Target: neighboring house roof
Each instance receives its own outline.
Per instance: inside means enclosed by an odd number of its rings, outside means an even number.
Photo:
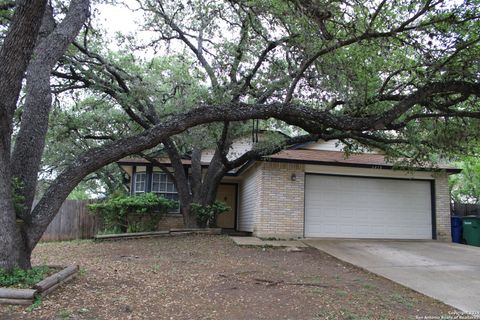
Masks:
[[[314,164],[334,165],[339,166],[375,167],[390,168],[394,167],[394,164],[386,161],[384,155],[375,153],[366,153],[350,154],[347,158],[344,152],[340,151],[313,150],[303,149],[288,149],[264,158],[267,160],[282,162],[296,162]],[[444,165],[438,165],[435,169],[444,169],[452,173],[457,173],[461,171],[460,169],[454,168]],[[429,168],[417,168],[420,169],[431,169]]]

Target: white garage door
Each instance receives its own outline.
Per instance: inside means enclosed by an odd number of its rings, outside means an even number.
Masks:
[[[320,175],[307,175],[305,189],[305,237],[373,238],[412,239],[432,239],[431,208],[431,190],[429,181],[402,180]]]

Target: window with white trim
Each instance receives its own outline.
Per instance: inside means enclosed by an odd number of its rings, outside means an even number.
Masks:
[[[140,193],[145,193],[146,181],[146,173],[136,173],[135,175],[135,179],[134,190],[135,194]]]
[[[167,174],[159,172],[154,172],[152,175],[152,186],[151,191],[168,199],[178,201],[178,192],[173,181]],[[169,209],[169,213],[179,213],[179,206],[170,210]]]

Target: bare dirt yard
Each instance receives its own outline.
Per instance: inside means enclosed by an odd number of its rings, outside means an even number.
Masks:
[[[238,247],[226,236],[198,236],[193,235],[161,238],[95,243],[90,241],[47,243],[40,244],[34,253],[34,264],[80,264],[81,271],[77,278],[46,298],[39,307],[33,310],[18,306],[0,306],[0,319],[223,319],[414,319],[418,317],[448,315],[453,309],[441,303],[389,281],[339,261],[328,255],[309,247],[301,252],[289,252],[283,249]]]

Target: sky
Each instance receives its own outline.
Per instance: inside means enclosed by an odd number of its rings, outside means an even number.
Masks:
[[[105,4],[97,4],[94,6],[95,14],[93,21],[94,27],[99,27],[106,31],[107,40],[109,41],[108,48],[114,51],[122,49],[115,37],[119,33],[126,35],[135,33],[136,40],[139,40],[138,44],[144,44],[149,42],[154,38],[156,33],[153,31],[146,31],[139,28],[145,19],[141,11],[135,10],[138,6],[137,2],[133,0],[124,0],[119,5]],[[158,54],[158,48],[150,48],[139,51],[131,52],[139,58],[152,58]],[[171,48],[177,47],[177,44],[172,44]]]
[[[93,7],[97,14],[94,20],[94,24],[100,24],[104,29],[108,31],[109,36],[114,36],[118,32],[127,33],[137,31],[139,30],[137,21],[141,21],[142,17],[141,13],[130,9],[122,5],[102,4],[98,4]],[[127,0],[124,2],[133,8],[136,6],[134,1]]]

